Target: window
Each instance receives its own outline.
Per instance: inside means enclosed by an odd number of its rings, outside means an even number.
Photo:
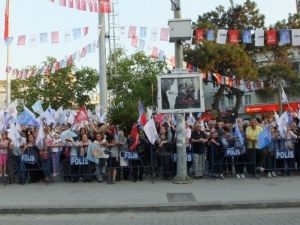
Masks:
[[[234,98],[233,97],[229,97],[228,100],[228,106],[234,106]]]
[[[245,95],[245,105],[251,105],[252,103],[251,95]]]
[[[224,108],[225,106],[225,99],[223,98],[221,98],[219,104],[220,107]]]

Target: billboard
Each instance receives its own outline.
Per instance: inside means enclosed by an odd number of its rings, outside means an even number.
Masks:
[[[199,73],[178,73],[174,74],[166,74],[157,76],[158,82],[158,112],[163,113],[173,113],[196,112],[204,112],[205,110],[204,99],[203,86],[201,77]]]

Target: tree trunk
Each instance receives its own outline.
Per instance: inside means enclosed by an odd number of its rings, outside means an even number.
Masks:
[[[225,88],[224,84],[223,86],[222,84],[216,93],[215,92],[214,99],[212,105],[212,109],[215,110],[219,111],[219,102],[221,98],[223,95]]]
[[[238,112],[242,103],[242,100],[243,92],[238,89],[233,89],[233,93],[235,94],[236,98],[236,100],[235,105],[233,109],[233,114],[234,112],[235,116],[238,116]]]

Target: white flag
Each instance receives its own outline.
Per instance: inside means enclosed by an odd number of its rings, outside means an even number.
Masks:
[[[221,29],[222,30],[218,30],[217,34],[217,38],[216,42],[219,44],[225,44],[227,39],[227,30]]]
[[[282,99],[282,103],[288,103],[288,99],[286,94],[282,86],[283,85],[280,85],[282,90],[282,97],[281,95]]]
[[[264,46],[264,30],[255,30],[255,46],[260,47]]]
[[[150,119],[144,127],[144,131],[147,137],[150,142],[150,143],[154,145],[156,140],[158,140],[158,135],[155,124],[154,119]]]
[[[285,138],[285,134],[287,130],[287,125],[289,121],[288,113],[286,112],[285,112],[279,117],[278,124],[278,131],[279,131],[282,138]]]
[[[300,46],[300,29],[292,29],[292,45],[295,46]]]
[[[39,127],[38,134],[36,140],[36,145],[38,149],[43,150],[44,148],[44,140],[45,138],[44,129],[43,123],[40,118],[39,123]]]
[[[34,105],[31,106],[31,108],[32,108],[34,112],[39,113],[37,114],[42,115],[44,111],[42,106],[42,102],[43,101],[39,100],[35,102]]]

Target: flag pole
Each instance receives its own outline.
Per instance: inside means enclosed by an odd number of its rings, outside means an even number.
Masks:
[[[7,6],[5,7],[8,7],[8,19],[7,17],[8,22],[7,27],[8,31],[7,46],[7,58],[6,67],[7,67],[11,65],[11,47],[9,38],[10,22],[10,0],[7,0]],[[9,70],[6,69],[6,102],[7,108],[10,105],[11,101],[11,79],[9,74]]]

